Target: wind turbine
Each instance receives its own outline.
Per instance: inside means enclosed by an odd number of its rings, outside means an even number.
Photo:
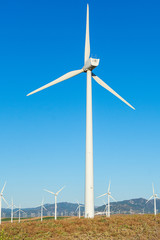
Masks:
[[[157,194],[155,194],[154,187],[153,183],[152,185],[153,191],[153,195],[150,197],[146,203],[147,204],[153,197],[154,201],[154,214],[155,216],[157,212],[156,207],[156,199],[159,199]]]
[[[109,183],[108,192],[97,197],[98,198],[102,197],[103,196],[107,196],[108,198],[108,214],[105,216],[110,217],[110,199],[111,197],[114,201],[118,202],[111,196],[110,187],[110,181]]]
[[[65,186],[63,186],[58,192],[54,193],[48,190],[44,189],[44,191],[46,191],[54,195],[55,197],[55,220],[57,220],[57,198],[58,194],[62,191]]]
[[[107,202],[103,201],[105,205],[105,209],[104,210],[106,214],[106,218],[108,214],[108,213],[107,209],[108,211],[108,204],[105,203]]]
[[[25,213],[26,214],[22,209],[21,211],[21,206],[19,204],[19,209],[15,212],[14,213],[14,214],[18,212],[19,212],[19,218],[18,222],[20,223],[21,216],[21,212]]]
[[[81,217],[81,215],[80,208],[84,206],[82,205],[78,202],[77,201],[78,206],[76,210],[76,211],[79,210],[78,213],[80,219]]]
[[[90,47],[89,26],[89,6],[87,3],[86,31],[85,48],[84,65],[81,69],[69,72],[55,80],[31,92],[26,96],[28,96],[47,88],[68,79],[85,72],[86,74],[87,72],[87,88],[86,92],[87,97],[86,102],[86,157],[85,190],[85,217],[88,218],[94,218],[94,195],[93,174],[93,139],[92,118],[92,77],[96,82],[114,95],[126,104],[133,109],[136,109],[132,106],[124,99],[111,88],[97,76],[91,71],[99,65],[99,59],[91,58],[90,55]]]
[[[0,225],[1,223],[1,218],[2,204],[2,198],[3,200],[7,205],[8,206],[9,206],[3,195],[3,192],[6,185],[6,181],[0,193]]]
[[[13,203],[13,199],[12,197],[11,204],[8,208],[11,208],[11,223],[13,223],[13,215],[14,207],[16,207]]]
[[[41,208],[41,223],[43,220],[43,210],[44,208],[47,212],[47,210],[44,206],[44,199],[42,199],[42,202],[40,206]]]

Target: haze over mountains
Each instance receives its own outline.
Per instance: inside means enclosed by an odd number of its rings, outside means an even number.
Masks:
[[[153,204],[153,200],[149,201],[146,205],[146,199],[142,198],[137,198],[139,199],[134,199],[121,201],[117,202],[111,202],[111,214],[138,214],[149,213],[153,213],[154,206]],[[76,203],[61,202],[57,204],[57,210],[58,216],[77,216],[78,212],[76,212],[78,205],[77,203]],[[40,207],[30,208],[26,208],[22,209],[26,214],[22,213],[22,217],[40,217],[41,207],[39,206]],[[46,204],[44,205],[47,210],[48,211],[44,210],[44,216],[54,216],[54,204]],[[2,217],[10,217],[10,209],[6,208],[2,208]],[[102,206],[96,207],[95,208],[95,213],[102,212],[104,212],[105,207],[104,203]],[[160,212],[160,201],[158,198],[157,203],[157,212]],[[84,214],[84,209],[82,206],[81,210],[81,214]],[[18,213],[14,215],[14,217],[18,217]],[[15,211],[17,210],[16,208]]]

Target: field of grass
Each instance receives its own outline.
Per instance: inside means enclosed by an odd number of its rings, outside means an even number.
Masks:
[[[3,222],[0,228],[0,240],[64,240],[69,240],[73,239],[82,240],[115,240],[119,239],[130,240],[160,240],[160,214],[155,217],[154,215],[144,214],[146,215],[115,215],[108,219],[106,217],[102,217],[98,216],[93,219],[79,219],[75,217],[67,218],[63,218],[56,221],[52,219],[46,219],[42,222],[33,220],[24,220],[21,223],[15,222],[12,224],[8,222]]]

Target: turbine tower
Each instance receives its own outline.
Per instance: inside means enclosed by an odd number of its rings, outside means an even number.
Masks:
[[[85,48],[84,64],[83,68],[78,70],[72,71],[45,85],[33,91],[26,96],[28,96],[61,82],[75,76],[85,72],[87,75],[86,106],[86,152],[85,185],[85,217],[88,218],[93,218],[94,216],[94,196],[93,175],[93,142],[92,115],[92,77],[96,82],[114,95],[126,104],[133,109],[135,108],[131,106],[131,105],[118,94],[104,82],[97,76],[91,71],[99,65],[99,59],[91,58],[90,55],[90,47],[89,26],[89,5],[87,5],[86,31]]]
[[[44,189],[44,191],[46,191],[54,195],[55,197],[55,220],[57,220],[57,198],[58,194],[62,191],[65,186],[61,188],[58,192],[54,193],[48,190]]]
[[[153,191],[153,195],[150,197],[146,203],[147,204],[153,197],[154,201],[154,215],[158,214],[157,213],[156,204],[156,199],[159,199],[157,194],[155,194],[154,187],[153,183],[152,185]]]
[[[3,200],[7,205],[8,206],[9,206],[3,195],[3,192],[6,185],[6,183],[5,183],[0,193],[0,225],[1,223],[1,218],[2,204],[2,198]]]
[[[110,187],[110,181],[109,183],[108,192],[104,194],[103,194],[96,198],[99,198],[103,196],[107,196],[108,198],[108,211],[106,216],[109,217],[110,217],[110,199],[111,197],[114,201],[118,202],[111,196]]]

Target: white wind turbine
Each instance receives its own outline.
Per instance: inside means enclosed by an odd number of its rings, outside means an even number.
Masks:
[[[159,199],[157,194],[155,194],[154,187],[153,183],[152,185],[153,191],[153,195],[150,197],[146,203],[147,204],[153,197],[154,201],[154,215],[158,214],[157,213],[156,204],[156,199]]]
[[[21,206],[19,204],[19,209],[15,212],[14,213],[14,214],[18,212],[19,212],[18,222],[20,223],[21,217],[21,212],[25,213],[26,214],[22,209],[21,211]]]
[[[76,210],[77,211],[78,209],[78,214],[80,219],[81,217],[81,213],[80,208],[85,206],[82,205],[78,202],[77,201],[78,206]]]
[[[11,204],[8,208],[11,208],[11,223],[13,223],[13,212],[15,207],[16,209],[16,207],[13,202],[13,198],[12,197]]]
[[[107,205],[105,201],[103,201],[105,205],[105,209],[104,210],[106,214],[106,218],[108,215],[108,203]]]
[[[44,189],[44,191],[46,191],[54,195],[55,197],[55,220],[57,220],[57,198],[58,194],[62,191],[65,186],[61,188],[58,192],[54,193],[48,190]]]
[[[44,206],[44,199],[42,199],[42,202],[40,206],[41,208],[41,223],[43,220],[43,210],[44,208],[47,212],[47,210]]]
[[[103,196],[107,196],[108,198],[108,211],[106,216],[109,217],[110,217],[110,199],[111,197],[114,201],[118,202],[111,196],[110,187],[110,181],[109,183],[108,192],[104,194],[103,194],[96,198],[99,198]]]
[[[9,206],[3,195],[3,192],[6,185],[6,183],[5,183],[0,193],[0,225],[1,223],[1,218],[2,204],[2,198],[7,205],[8,206]]]
[[[92,72],[93,69],[99,65],[99,59],[91,58],[90,55],[90,47],[89,26],[89,5],[87,5],[86,31],[85,47],[85,51],[84,64],[83,68],[79,70],[72,71],[47,84],[33,91],[26,96],[28,96],[49,87],[68,79],[84,72],[87,73],[87,89],[86,93],[87,97],[86,102],[86,157],[85,190],[85,217],[93,218],[94,216],[94,196],[93,175],[93,146],[92,113],[92,77],[96,82],[114,95],[126,104],[133,109],[136,109],[133,107],[125,100],[111,88],[97,76],[93,73]]]

